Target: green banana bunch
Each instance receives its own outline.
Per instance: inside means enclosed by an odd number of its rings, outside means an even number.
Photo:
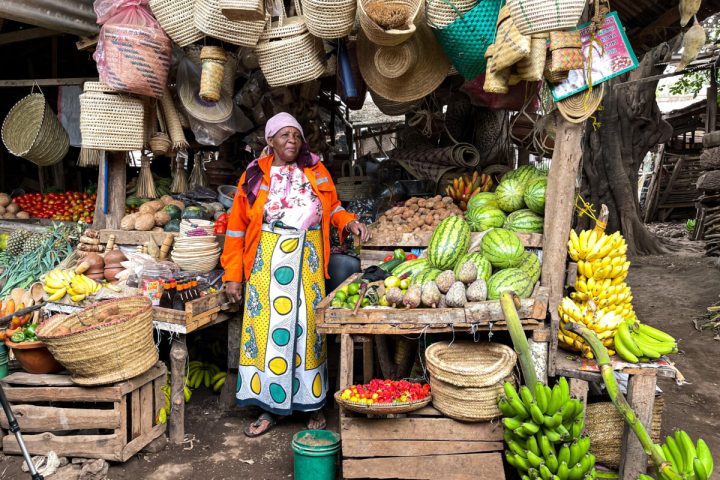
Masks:
[[[663,355],[678,352],[677,342],[672,336],[660,330],[645,324],[636,321],[634,324],[623,323],[618,328],[615,334],[614,341],[615,349],[618,355],[624,360],[632,363],[645,362],[659,358]]]
[[[213,392],[219,393],[225,383],[227,376],[227,372],[218,372],[212,377],[211,382]]]
[[[188,381],[187,384],[190,388],[196,389],[203,385],[207,388],[214,387],[214,382],[212,381],[220,372],[220,368],[216,365],[207,362],[197,361],[191,361],[189,365]]]
[[[701,438],[695,445],[690,437],[685,431],[679,430],[673,435],[669,435],[661,447],[665,460],[672,464],[672,471],[683,478],[699,480],[707,480],[712,474],[714,466],[712,455],[706,443]],[[660,472],[658,479],[665,480],[668,476],[664,472]]]
[[[524,445],[515,439],[510,439],[505,456],[509,464],[517,469],[521,474],[523,478],[549,480],[588,480],[596,478],[595,461],[595,456],[589,452],[590,444],[590,438],[584,435],[570,443],[564,443],[556,450],[554,446],[546,436],[540,434],[530,437],[525,441]]]

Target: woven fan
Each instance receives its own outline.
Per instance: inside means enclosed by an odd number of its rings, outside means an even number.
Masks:
[[[151,162],[150,158],[143,154],[141,158],[141,167],[138,179],[138,184],[137,195],[141,198],[157,198],[157,195],[154,181],[151,169]]]
[[[188,183],[187,174],[185,168],[185,164],[187,157],[187,152],[183,150],[178,153],[174,160],[173,177],[173,181],[171,185],[171,191],[174,193],[184,193],[188,191]]]

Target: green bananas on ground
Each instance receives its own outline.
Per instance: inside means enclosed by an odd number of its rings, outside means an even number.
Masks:
[[[662,452],[666,461],[671,463],[672,469],[672,473],[662,472],[658,475],[658,479],[663,480],[667,480],[678,478],[700,480],[707,480],[711,476],[714,466],[712,455],[706,443],[700,438],[696,445],[685,431],[679,430],[673,435],[669,435],[661,446]],[[653,480],[651,476],[645,475],[641,475],[638,480]],[[677,474],[676,478],[673,474]]]
[[[189,365],[189,372],[187,385],[191,388],[196,389],[203,385],[207,388],[211,389],[215,392],[219,392],[224,384],[227,373],[220,370],[220,368],[216,365],[208,362],[196,361],[191,361]]]
[[[595,478],[595,456],[589,453],[590,439],[581,435],[584,428],[584,404],[578,400],[571,398],[567,381],[563,376],[553,388],[536,382],[534,395],[526,385],[517,390],[511,383],[504,383],[504,397],[500,398],[498,405],[503,415],[504,437],[508,447],[505,456],[509,464],[518,469],[523,479],[564,480],[578,480]]]
[[[646,362],[659,358],[663,355],[678,352],[677,342],[672,336],[660,330],[645,324],[639,322],[635,322],[631,324],[624,322],[617,330],[614,339],[615,350],[622,359],[631,363]]]
[[[156,424],[166,424],[171,411],[171,393],[170,376],[168,373],[167,379],[167,383],[161,387],[165,400],[164,406],[159,410],[156,416]],[[190,399],[192,395],[192,392],[188,386],[188,377],[184,377],[183,397],[186,404]]]

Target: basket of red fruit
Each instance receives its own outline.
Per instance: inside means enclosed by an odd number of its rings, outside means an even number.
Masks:
[[[368,384],[351,386],[335,393],[335,401],[344,408],[351,411],[364,414],[382,415],[406,413],[420,409],[430,404],[432,397],[430,391],[430,384],[416,383],[403,380],[398,381],[374,379]]]

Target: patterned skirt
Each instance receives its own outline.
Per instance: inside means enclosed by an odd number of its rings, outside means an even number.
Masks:
[[[242,406],[255,405],[277,415],[287,415],[295,411],[315,411],[324,405],[328,387],[326,356],[327,349],[325,336],[317,333],[315,325],[315,309],[325,294],[322,234],[320,230],[298,231],[264,226],[251,275],[245,286],[245,305],[241,337],[239,370],[237,390],[237,404]]]

